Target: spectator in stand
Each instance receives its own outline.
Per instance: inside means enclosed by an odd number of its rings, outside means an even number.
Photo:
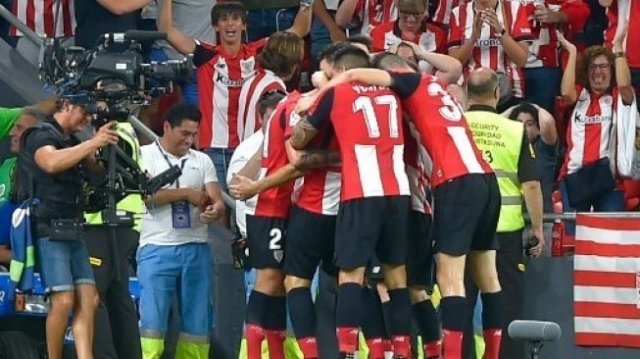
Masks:
[[[272,91],[279,91],[286,94],[286,87],[285,82],[289,81],[297,72],[304,54],[304,41],[294,33],[281,31],[274,34],[269,37],[263,50],[258,56],[258,69],[256,75],[248,79],[243,85],[240,93],[239,102],[238,124],[242,142],[263,126],[263,124],[258,112],[258,101],[265,94]]]
[[[313,9],[314,16],[311,31],[311,56],[314,63],[313,69],[318,67],[319,58],[320,52],[324,50],[329,44],[346,40],[345,31],[336,24],[335,17],[336,11],[338,7],[339,0],[319,0],[314,2]]]
[[[630,120],[619,118],[618,114],[623,110],[620,106],[630,106],[635,102],[635,96],[631,83],[631,75],[623,50],[623,45],[626,34],[626,24],[622,31],[618,32],[613,40],[613,52],[601,46],[594,46],[587,49],[577,73],[580,82],[576,82],[576,63],[577,51],[575,45],[566,40],[558,31],[558,38],[561,44],[569,53],[568,63],[563,75],[561,89],[562,95],[569,104],[576,104],[569,122],[567,132],[567,142],[568,146],[560,175],[561,183],[560,187],[563,194],[564,209],[573,208],[580,212],[597,211],[624,211],[623,195],[619,181],[614,177],[615,159],[615,147],[613,142],[614,120],[617,116],[619,121]]]
[[[13,14],[37,34],[43,37],[54,38],[58,38],[63,46],[72,46],[74,43],[74,30],[76,26],[74,10],[74,0],[45,1],[43,0],[14,0],[12,10]],[[38,65],[40,50],[40,45],[34,44],[31,40],[27,38],[15,27],[11,26],[9,35],[18,37],[16,48],[23,58],[33,65],[37,67]]]
[[[12,251],[11,253],[10,233],[12,213],[18,206],[15,194],[20,191],[13,186],[20,183],[15,178],[16,157],[4,158],[0,164],[0,265],[10,265]],[[46,119],[47,113],[37,107],[26,107],[22,109],[8,109],[0,108],[0,124],[3,128],[0,131],[0,140],[9,136],[10,140],[10,150],[12,155],[17,155],[20,149],[20,139],[25,130]]]
[[[516,121],[521,121],[524,125],[528,139],[534,148],[537,171],[540,177],[540,183],[542,192],[544,213],[553,213],[551,194],[555,188],[556,170],[559,155],[558,148],[558,137],[553,116],[543,108],[528,102],[524,102],[507,110],[502,115]]]
[[[95,46],[101,35],[105,33],[122,32],[132,29],[136,29],[139,16],[139,10],[152,1],[150,0],[129,0],[125,1],[117,0],[79,0],[74,2],[75,6],[76,21],[77,25],[75,31],[75,44],[80,47],[91,48]]]
[[[622,30],[620,25],[626,22],[628,25],[627,37],[624,41],[622,51],[625,51],[628,64],[631,70],[632,82],[636,92],[640,91],[640,45],[640,15],[640,2],[635,0],[599,0],[599,3],[607,8],[606,13],[609,21],[609,25],[605,32],[605,46],[611,50],[613,47],[613,40],[617,32]]]
[[[209,43],[215,43],[215,34],[209,16],[215,1],[207,0],[175,0],[173,3],[172,22],[176,28],[187,36]],[[179,52],[166,41],[162,40],[154,43],[150,53],[150,59],[155,61],[178,60],[184,58],[184,55]],[[194,80],[180,84],[183,100],[197,107],[198,104],[198,95],[197,80],[194,76]],[[161,8],[163,0],[158,0],[157,8]]]
[[[226,178],[226,171],[234,150],[242,137],[238,121],[239,99],[243,83],[256,74],[256,56],[266,42],[265,38],[248,44],[241,44],[242,33],[247,27],[246,9],[241,2],[227,1],[216,4],[211,11],[212,24],[217,32],[220,45],[215,46],[201,42],[184,34],[174,27],[172,20],[172,10],[171,1],[166,1],[160,10],[158,24],[159,30],[167,33],[169,43],[183,54],[193,54],[198,80],[199,106],[203,116],[200,123],[199,138],[196,147],[205,150],[212,159],[215,166],[218,178]],[[310,29],[312,12],[308,6],[301,6],[293,25],[287,31],[292,32],[302,38],[307,35]],[[226,192],[226,184],[223,180],[219,185]]]
[[[278,31],[284,31],[294,25],[299,10],[300,0],[271,0],[267,1],[261,0],[240,0],[246,10],[246,38],[247,42],[253,42],[265,38]]]
[[[396,0],[396,4],[398,11],[398,20],[392,21],[384,22],[371,31],[370,35],[372,39],[374,52],[386,51],[395,45],[396,46],[402,41],[409,41],[417,44],[429,52],[438,52],[443,53],[445,49],[446,33],[438,27],[427,22],[428,16],[426,15],[428,0]]]
[[[533,18],[532,24],[532,33],[533,41],[529,49],[529,55],[524,73],[525,79],[525,92],[528,100],[542,107],[547,111],[553,112],[555,99],[559,92],[561,75],[559,47],[555,31],[557,29],[563,29],[566,35],[573,32],[581,33],[590,12],[588,5],[581,0],[546,0],[541,1],[535,0],[527,0],[524,5],[530,18]]]
[[[398,20],[398,12],[396,7],[395,0],[344,0],[339,6],[335,17],[336,23],[343,28],[350,28],[352,27],[360,29],[360,34],[366,35],[370,35],[374,28],[384,23]]]
[[[505,109],[515,104],[525,97],[524,81],[521,68],[526,65],[529,51],[529,41],[531,37],[531,30],[525,9],[518,1],[474,0],[453,9],[448,38],[449,54],[459,60],[465,67],[465,76],[474,69],[483,67],[506,73],[512,82],[513,96],[509,101],[500,106]]]
[[[437,2],[437,6],[435,10],[432,15],[432,22],[437,25],[441,27],[446,31],[449,29],[451,18],[451,14],[454,8],[464,4],[466,2],[463,0],[433,0]]]

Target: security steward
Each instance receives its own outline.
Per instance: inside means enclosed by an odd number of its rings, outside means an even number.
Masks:
[[[89,256],[83,240],[82,226],[83,222],[82,212],[83,186],[85,170],[101,171],[101,167],[95,162],[95,154],[98,149],[118,142],[118,137],[109,124],[101,127],[93,137],[81,143],[72,134],[82,130],[89,124],[90,116],[82,104],[66,99],[58,100],[56,112],[45,121],[26,131],[22,139],[21,151],[18,161],[19,179],[28,182],[20,186],[29,190],[20,199],[32,198],[34,202],[31,207],[31,223],[41,277],[52,304],[46,320],[46,337],[48,358],[61,358],[65,332],[72,309],[72,327],[76,352],[79,358],[91,358],[94,327],[94,316],[98,301],[93,272],[89,263]]]
[[[130,296],[129,285],[129,272],[130,265],[133,261],[138,244],[143,200],[139,194],[130,194],[117,203],[117,211],[125,211],[134,215],[134,223],[133,227],[122,225],[111,227],[104,224],[101,212],[86,214],[85,239],[94,273],[98,292],[100,297],[100,303],[97,309],[95,319],[95,337],[93,349],[95,358],[102,359],[115,359],[119,358],[136,359],[142,357],[137,311]],[[139,140],[131,124],[126,122],[118,122],[115,130],[120,139],[119,146],[137,163],[141,166],[141,156]],[[115,238],[111,238],[111,230],[115,230]],[[120,270],[115,269],[116,264]]]
[[[526,135],[523,123],[516,121],[512,121],[498,114],[496,108],[500,94],[498,78],[494,71],[486,68],[482,68],[470,73],[467,84],[467,94],[470,107],[465,114],[477,146],[482,152],[485,159],[491,166],[496,174],[501,196],[501,208],[497,231],[497,237],[499,244],[496,261],[498,276],[503,289],[505,305],[503,332],[514,319],[522,319],[524,300],[524,256],[523,235],[525,224],[522,212],[523,199],[532,224],[530,236],[526,237],[527,256],[540,256],[544,243],[542,217],[543,213],[542,197],[539,176],[536,170],[535,153]],[[506,334],[502,339],[500,350],[500,358],[518,359],[524,356],[524,342],[511,340]],[[472,287],[472,281],[466,280],[468,293],[467,297],[471,302],[469,306],[468,324],[470,325],[478,289]]]

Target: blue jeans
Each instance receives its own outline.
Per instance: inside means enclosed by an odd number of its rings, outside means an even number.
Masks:
[[[552,114],[554,113],[555,99],[559,92],[562,73],[560,68],[544,67],[538,68],[524,68],[525,86],[525,96],[528,101],[538,105],[550,112]]]
[[[327,46],[331,44],[331,39],[329,31],[324,25],[318,18],[314,16],[310,32],[311,42],[310,51],[314,69],[318,69],[318,59],[320,52],[324,50]],[[327,11],[333,16],[336,15],[334,11]]]
[[[227,183],[227,169],[234,151],[234,149],[222,148],[209,148],[204,151],[212,160],[213,163],[216,170],[216,174],[218,179],[218,183],[222,191],[228,192]]]
[[[298,7],[291,7],[293,8],[277,9],[255,10],[248,11],[247,18],[247,41],[250,42],[265,38],[278,31],[284,31],[291,27],[298,12]]]
[[[95,285],[94,273],[89,261],[89,256],[86,245],[83,240],[71,241],[53,241],[46,237],[41,237],[36,240],[36,244],[38,248],[38,254],[39,266],[42,280],[47,292],[73,291],[76,285],[84,284]]]
[[[148,244],[139,249],[137,254],[138,272],[138,280],[140,287],[140,332],[142,337],[158,337],[167,332],[170,310],[174,296],[178,297],[181,322],[181,333],[207,340],[210,332],[213,319],[213,309],[212,290],[213,284],[211,251],[207,243],[188,243],[181,245],[156,245]]]
[[[569,212],[573,211],[582,212],[590,212],[592,207],[595,212],[620,212],[625,211],[624,192],[620,190],[614,189],[598,197],[593,199],[589,202],[580,204],[577,208],[572,208],[569,201],[567,182],[560,182],[560,188],[564,212]],[[569,235],[575,235],[575,222],[571,222],[566,228]]]
[[[199,106],[198,94],[197,79],[195,75],[195,69],[193,72],[193,80],[188,82],[181,82],[179,83],[181,90],[182,96],[184,101],[190,104],[195,106]],[[151,48],[149,55],[150,61],[166,61],[170,59],[162,49]]]

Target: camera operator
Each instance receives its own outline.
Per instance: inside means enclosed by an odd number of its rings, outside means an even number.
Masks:
[[[98,303],[98,297],[86,247],[82,239],[81,225],[83,221],[81,204],[84,168],[97,169],[95,153],[99,148],[118,142],[118,137],[109,124],[101,127],[91,139],[81,143],[71,135],[84,129],[91,119],[83,105],[64,99],[59,101],[57,111],[43,123],[24,133],[22,151],[19,158],[19,179],[27,181],[30,196],[36,201],[32,207],[31,217],[40,270],[43,283],[50,297],[51,307],[46,320],[47,347],[49,358],[57,359],[62,357],[63,340],[70,312],[73,308],[72,330],[78,358],[93,358],[92,347],[95,309]]]
[[[142,357],[137,312],[129,293],[129,265],[133,259],[138,245],[140,226],[140,215],[143,209],[143,202],[140,194],[130,194],[118,202],[116,209],[120,211],[125,211],[134,215],[134,227],[121,226],[111,227],[104,224],[101,212],[85,214],[85,219],[88,225],[85,229],[85,240],[88,250],[100,299],[95,318],[95,330],[93,351],[96,358],[119,358],[136,359]],[[120,138],[122,144],[121,148],[142,168],[140,146],[137,136],[131,124],[127,122],[118,122],[115,130]],[[115,239],[111,237],[114,228]],[[111,244],[114,239],[117,243]],[[117,265],[119,270],[113,268]]]
[[[532,223],[531,235],[526,247],[527,255],[537,257],[541,254],[544,243],[542,220],[543,208],[539,174],[536,166],[534,149],[526,135],[524,125],[520,122],[512,121],[496,112],[500,92],[497,73],[487,67],[471,71],[467,82],[469,107],[465,114],[477,146],[496,174],[501,196],[501,207],[496,236],[499,246],[496,256],[497,275],[502,288],[505,306],[503,312],[503,333],[510,322],[517,319],[522,319],[524,311],[524,260],[523,235],[525,224],[522,212],[523,198]],[[524,342],[514,340],[504,335],[500,345],[500,358],[521,358],[524,351]],[[467,280],[467,298],[470,302],[470,309],[474,308],[478,290]],[[483,312],[483,323],[495,319]],[[485,352],[485,357],[497,358],[497,352],[489,356]],[[467,325],[472,321],[469,315]],[[471,268],[476,271],[483,268]]]

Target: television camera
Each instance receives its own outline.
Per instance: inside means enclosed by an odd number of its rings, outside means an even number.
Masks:
[[[160,95],[171,90],[174,82],[190,80],[193,66],[190,58],[176,61],[152,62],[144,63],[142,53],[142,42],[166,39],[166,33],[151,31],[130,30],[124,33],[103,34],[95,48],[89,50],[79,47],[62,47],[57,39],[47,39],[40,54],[40,76],[46,88],[55,91],[59,99],[83,106],[93,117],[92,125],[97,128],[113,120],[120,122],[119,126],[131,119],[130,108],[146,104],[149,97]],[[133,214],[116,211],[116,203],[129,194],[150,195],[167,184],[174,182],[182,173],[177,165],[150,179],[134,159],[131,146],[121,138],[119,144],[106,147],[97,154],[97,158],[105,164],[107,175],[91,182],[86,191],[85,211],[91,213],[102,211],[103,222],[108,225],[115,226],[121,225],[132,226],[134,221]],[[129,127],[134,137],[135,132]]]

